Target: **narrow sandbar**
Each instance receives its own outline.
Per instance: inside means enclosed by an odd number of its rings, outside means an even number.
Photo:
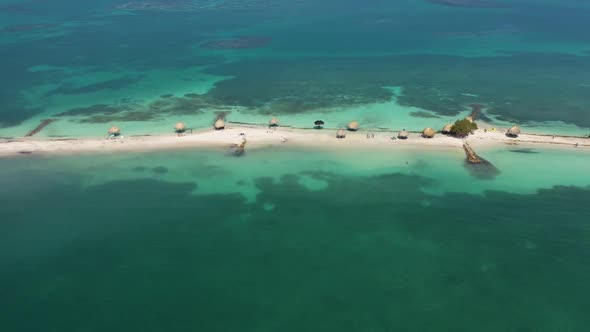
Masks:
[[[161,135],[145,135],[125,136],[115,139],[107,139],[103,137],[71,138],[20,138],[0,141],[0,156],[12,156],[26,154],[67,154],[90,153],[112,153],[128,151],[143,151],[181,149],[197,149],[228,148],[233,145],[240,144],[245,137],[247,141],[247,149],[255,149],[267,147],[284,147],[295,146],[301,148],[334,150],[341,149],[367,149],[384,150],[411,149],[417,151],[435,149],[462,149],[463,140],[439,134],[430,139],[423,138],[420,133],[411,133],[409,138],[404,140],[396,139],[397,131],[378,131],[364,130],[348,133],[344,139],[336,139],[336,129],[306,129],[287,127],[278,127],[270,129],[265,126],[228,124],[225,130],[201,130],[181,136],[175,134]],[[563,148],[570,149],[574,147],[590,152],[590,138],[526,134],[522,134],[515,138],[509,138],[503,132],[478,130],[466,139],[476,150],[508,145],[515,145]]]

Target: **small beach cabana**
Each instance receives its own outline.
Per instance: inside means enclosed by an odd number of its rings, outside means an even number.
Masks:
[[[506,135],[509,137],[515,138],[519,136],[521,132],[520,128],[517,126],[513,126],[508,130]]]
[[[121,132],[120,128],[116,126],[112,126],[108,131],[109,136],[112,137],[116,137],[121,135]]]
[[[407,139],[409,136],[409,132],[404,129],[403,130],[399,132],[397,137],[400,139]]]
[[[325,123],[323,122],[325,121],[320,120],[316,120],[314,123],[314,128],[319,129],[321,129]]]
[[[345,138],[346,136],[346,131],[343,129],[339,129],[336,134],[336,138],[341,139]]]
[[[279,122],[278,118],[274,117],[270,120],[269,121],[269,125],[270,127],[274,127],[278,126]]]
[[[360,127],[358,122],[356,121],[352,121],[347,125],[347,129],[351,131],[357,131]]]
[[[222,119],[220,118],[216,120],[214,124],[214,129],[217,130],[223,130],[225,127],[225,121]]]
[[[422,135],[425,138],[432,138],[434,137],[436,133],[435,130],[429,127],[423,130]]]
[[[444,134],[450,134],[453,126],[453,124],[448,124],[443,127],[442,132]]]
[[[184,133],[186,131],[186,127],[184,123],[180,122],[176,123],[174,128],[176,133],[179,134]]]

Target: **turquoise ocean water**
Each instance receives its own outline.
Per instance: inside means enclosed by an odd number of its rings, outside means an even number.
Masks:
[[[495,166],[495,170],[467,167],[461,150],[437,150],[303,150],[289,147],[254,150],[237,159],[221,149],[64,156],[23,155],[0,160],[0,327],[6,331],[588,331],[590,280],[590,153],[586,147],[561,149],[511,145],[482,149],[481,154]],[[113,123],[127,134],[164,134],[179,120],[194,128],[207,128],[218,115],[235,122],[265,123],[274,115],[287,125],[309,128],[315,119],[324,119],[328,128],[338,128],[354,118],[365,128],[409,129],[436,128],[470,113],[470,104],[484,104],[483,119],[493,126],[521,125],[525,132],[590,135],[590,7],[585,1],[479,0],[320,1],[250,0],[147,1],[103,0],[86,3],[71,0],[39,1],[0,0],[0,121],[0,138],[20,138],[44,119],[57,119],[37,135],[48,138],[102,136]]]

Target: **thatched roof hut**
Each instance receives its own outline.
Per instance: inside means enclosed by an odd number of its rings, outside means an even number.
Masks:
[[[359,129],[360,127],[358,122],[356,121],[352,121],[347,125],[347,129],[353,131],[355,131]]]
[[[216,120],[214,124],[214,129],[217,130],[223,130],[225,127],[225,121],[222,119],[220,118]]]
[[[177,123],[176,123],[174,128],[175,130],[175,132],[180,133],[184,132],[186,129],[185,123],[179,122]]]
[[[454,124],[448,124],[443,127],[442,132],[443,134],[447,134],[451,133],[451,132],[453,125]]]
[[[434,129],[427,127],[429,128],[425,128],[422,133],[423,137],[428,138],[432,138],[434,137],[436,133]]]
[[[507,133],[507,136],[512,137],[518,137],[519,134],[520,136],[521,131],[519,127],[518,126],[514,126],[510,128]]]
[[[336,134],[336,138],[341,139],[346,137],[346,131],[343,129],[339,129]]]
[[[108,131],[108,134],[111,135],[120,135],[121,133],[121,132],[120,128],[116,126],[112,126]]]
[[[409,136],[409,132],[404,129],[401,132],[400,130],[397,136],[399,139],[407,139]]]
[[[278,126],[279,122],[278,118],[274,117],[269,121],[269,126]]]

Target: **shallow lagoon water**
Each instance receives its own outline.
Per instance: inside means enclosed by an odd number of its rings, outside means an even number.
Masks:
[[[181,331],[194,328],[213,330],[363,330],[420,329],[483,330],[581,331],[585,329],[590,256],[587,197],[590,192],[590,178],[585,172],[589,154],[538,149],[539,154],[522,154],[499,149],[486,151],[485,156],[502,171],[494,180],[478,180],[464,168],[462,151],[408,151],[390,155],[363,151],[305,151],[285,149],[254,150],[239,158],[226,156],[222,150],[45,157],[35,155],[0,160],[0,199],[3,205],[0,225],[2,298],[12,304],[0,313],[4,326],[12,331],[55,330],[158,330]]]
[[[496,167],[498,172],[491,174],[489,180],[479,178],[470,171],[473,166],[466,164],[462,150],[449,148],[417,149],[402,147],[384,151],[372,148],[365,150],[332,150],[328,147],[307,149],[287,146],[249,150],[243,158],[232,157],[229,149],[204,151],[185,149],[167,152],[121,153],[105,153],[55,157],[30,155],[4,160],[4,180],[19,179],[27,172],[37,173],[46,170],[60,173],[64,170],[75,173],[77,178],[86,186],[97,186],[108,182],[135,179],[150,179],[178,183],[190,182],[197,185],[193,193],[207,194],[226,193],[240,193],[247,201],[255,201],[257,192],[255,179],[266,177],[278,180],[287,175],[298,174],[303,186],[313,191],[314,185],[306,186],[306,181],[319,180],[321,189],[325,185],[318,174],[332,173],[344,176],[366,176],[396,173],[433,180],[422,187],[430,194],[444,194],[452,192],[465,192],[473,194],[482,194],[491,189],[521,194],[530,194],[539,190],[561,185],[582,187],[590,185],[590,177],[586,171],[590,156],[585,148],[558,149],[515,145],[481,148],[478,153]],[[523,149],[530,153],[515,153],[516,149]],[[559,174],[555,176],[544,176],[549,173]]]

